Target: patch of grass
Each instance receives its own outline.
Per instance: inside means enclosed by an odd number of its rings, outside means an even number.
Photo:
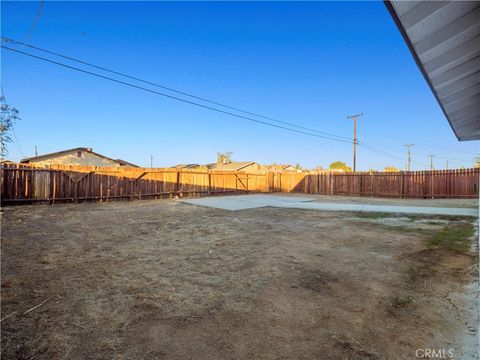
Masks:
[[[443,223],[443,222],[436,220],[438,221],[431,220],[430,221],[426,221],[426,224],[431,225],[442,225]]]
[[[413,297],[408,295],[403,295],[395,294],[389,298],[387,305],[387,310],[391,315],[395,316],[404,315],[408,313],[414,305],[415,301]]]
[[[393,307],[400,308],[406,307],[415,303],[414,298],[411,296],[401,296],[397,294],[395,294],[390,298],[390,302]]]
[[[392,213],[382,212],[357,212],[356,214],[355,212],[355,216],[359,218],[370,219],[378,219],[387,218],[396,217],[396,214]]]
[[[384,212],[355,212],[355,217],[367,219],[397,218],[400,217],[405,218],[412,222],[420,220],[430,220],[433,222],[436,220],[450,221],[455,222],[465,221],[466,219],[465,217],[454,215],[443,215],[421,214],[395,213]]]
[[[409,214],[404,217],[406,217],[411,221],[412,221],[431,219],[432,221],[437,220],[443,220],[455,222],[463,221],[467,218],[466,217],[455,215],[442,215],[422,214]]]
[[[390,225],[384,225],[383,227],[388,230],[391,230],[396,231],[402,233],[415,233],[424,234],[428,232],[428,230],[421,228],[417,227],[397,225],[394,226]]]
[[[451,251],[462,252],[464,253],[469,251],[471,245],[471,241],[475,231],[474,227],[472,223],[464,223],[460,224],[446,225],[443,230],[433,235],[427,242],[428,248],[440,248],[445,249]]]

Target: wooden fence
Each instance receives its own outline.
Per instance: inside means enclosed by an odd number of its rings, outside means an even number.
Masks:
[[[220,194],[258,192],[287,192],[311,194],[396,197],[405,198],[478,198],[479,169],[469,169],[388,173],[383,172],[367,173],[339,173],[317,172],[302,173],[290,172],[232,172],[208,170],[204,171],[166,168],[105,168],[86,166],[51,165],[47,168],[42,168],[19,164],[3,164],[1,170],[1,204],[43,203],[91,201],[108,201],[118,199],[141,199],[180,196],[204,196]]]
[[[299,192],[308,194],[390,197],[405,198],[479,198],[479,179],[480,169],[457,169],[453,170],[398,172],[367,172],[345,173],[328,173],[324,172],[312,173],[278,173],[275,179],[275,190],[283,192]]]

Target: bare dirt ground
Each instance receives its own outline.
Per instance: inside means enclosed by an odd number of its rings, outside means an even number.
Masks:
[[[189,205],[167,200],[100,204],[8,207],[3,209],[1,256],[2,284],[1,301],[2,359],[413,359],[417,348],[454,349],[456,359],[474,359],[468,351],[479,346],[467,291],[477,276],[477,258],[473,239],[474,219],[396,216],[267,208],[233,212]]]

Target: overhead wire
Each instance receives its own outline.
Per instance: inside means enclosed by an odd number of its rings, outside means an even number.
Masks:
[[[221,103],[168,87],[149,81],[132,76],[65,55],[2,36],[3,42],[16,44],[53,55],[88,66],[153,86],[160,88],[195,99],[233,110],[239,112],[268,120],[289,126],[287,127],[274,124],[247,116],[237,114],[210,106],[198,103],[168,94],[163,93],[123,81],[89,71],[39,56],[2,45],[1,47],[7,50],[15,52],[40,60],[52,63],[60,66],[124,85],[186,103],[246,120],[281,129],[307,135],[329,140],[342,142],[353,143],[351,138],[346,137],[305,127],[292,123],[279,120],[259,114]],[[375,153],[397,160],[405,160],[384,150],[361,141],[357,141],[357,145]],[[426,164],[412,159],[412,161],[423,166],[427,166]],[[302,129],[302,131],[293,129],[288,127]],[[459,161],[466,161],[462,160],[455,159]]]
[[[202,97],[159,84],[155,82],[149,81],[101,66],[96,65],[89,62],[65,55],[59,53],[26,43],[3,36],[2,37],[2,41],[16,44],[47,53],[56,56],[72,61],[98,69],[107,72],[150,85],[185,96],[232,110],[253,116],[285,125],[316,133],[347,140],[352,141],[351,138],[322,131],[306,127],[289,122],[284,121],[246,110]]]
[[[475,152],[471,151],[456,149],[449,147],[448,147],[437,145],[430,144],[422,142],[414,141],[411,138],[410,140],[400,139],[396,137],[393,137],[389,135],[382,133],[381,136],[385,138],[387,138],[398,141],[398,142],[407,143],[414,143],[418,146],[422,146],[434,148],[441,149],[453,152],[457,152],[469,154],[478,156],[480,152]]]
[[[279,125],[274,124],[264,121],[241,115],[209,106],[201,104],[175,96],[163,93],[150,89],[123,81],[99,74],[72,66],[42,57],[19,50],[10,48],[1,44],[1,48],[47,62],[73,70],[120,84],[158,95],[185,103],[217,112],[265,125],[289,131],[329,140],[350,143],[354,142],[351,140],[346,140],[320,135],[305,131],[294,129]]]
[[[34,32],[36,26],[38,22],[39,17],[42,7],[44,3],[44,0],[41,0],[37,11],[34,19],[29,33],[26,38],[29,40],[32,36]]]

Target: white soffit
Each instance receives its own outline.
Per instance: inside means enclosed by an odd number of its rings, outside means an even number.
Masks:
[[[449,122],[455,134],[459,140],[480,140],[480,1],[404,1],[394,0],[385,2],[387,7],[431,89]]]

